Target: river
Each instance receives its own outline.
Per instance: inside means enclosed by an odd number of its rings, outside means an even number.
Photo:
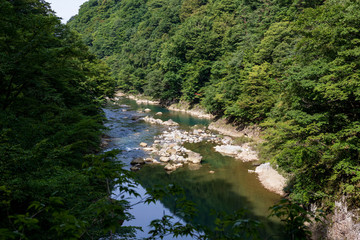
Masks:
[[[214,151],[213,144],[204,142],[195,144],[187,144],[186,147],[193,151],[200,153],[203,157],[202,166],[199,170],[191,170],[185,166],[169,174],[159,165],[146,165],[136,173],[141,184],[137,188],[137,192],[144,196],[147,189],[159,185],[165,186],[173,183],[185,190],[187,199],[192,201],[197,205],[198,213],[194,223],[212,227],[214,220],[211,210],[218,212],[232,213],[241,209],[246,209],[248,217],[263,223],[259,230],[262,239],[283,239],[278,235],[281,231],[281,223],[276,219],[268,219],[269,212],[268,208],[280,200],[280,196],[265,189],[261,184],[254,173],[249,173],[247,169],[254,169],[251,163],[244,163],[231,157],[224,156]],[[180,128],[188,129],[196,125],[208,125],[211,121],[196,118],[184,113],[176,112],[154,105],[138,105],[135,101],[125,98],[106,107],[104,111],[108,120],[105,125],[108,129],[107,133],[111,138],[108,149],[118,149],[122,152],[117,156],[117,160],[125,163],[129,170],[131,160],[137,157],[147,157],[146,153],[139,147],[140,142],[145,142],[151,145],[154,141],[154,137],[162,133],[167,127],[160,125],[151,125],[137,118],[148,115],[153,116],[157,111],[164,114],[158,118],[165,120],[171,119],[180,124]],[[129,212],[136,218],[124,224],[128,226],[141,226],[144,231],[137,232],[137,238],[141,239],[148,236],[147,232],[150,230],[148,226],[151,220],[161,217],[165,214],[173,215],[174,203],[173,198],[169,197],[154,204],[137,204],[141,198],[127,196],[131,204],[135,204]],[[153,110],[149,113],[141,113],[137,110],[148,108]],[[189,236],[176,239],[191,239]],[[173,239],[171,236],[164,239]],[[214,171],[213,175],[208,171]],[[114,196],[118,195],[115,190]]]

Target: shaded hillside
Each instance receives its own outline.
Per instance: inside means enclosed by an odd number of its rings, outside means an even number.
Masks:
[[[120,175],[121,167],[111,161],[114,154],[93,155],[99,151],[101,133],[104,117],[100,106],[105,96],[112,96],[114,89],[114,80],[109,74],[108,66],[96,58],[73,32],[59,21],[46,2],[38,0],[16,0],[14,1],[0,1],[0,163],[0,239],[60,239],[97,238],[109,234],[110,230],[119,226],[119,221],[128,218],[124,211],[126,203],[109,199],[109,190],[116,180],[125,181]]]

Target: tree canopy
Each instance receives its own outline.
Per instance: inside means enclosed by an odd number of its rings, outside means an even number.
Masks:
[[[93,155],[99,151],[100,136],[104,118],[100,107],[104,97],[113,95],[115,82],[110,75],[109,67],[90,53],[79,37],[58,19],[45,1],[33,0],[16,0],[12,1],[0,1],[0,164],[0,239],[60,239],[97,238],[107,234],[122,221],[128,218],[124,203],[110,199],[108,189],[118,181],[126,182],[127,176],[123,173],[120,165],[112,160],[115,153]]]
[[[247,1],[243,0],[230,1],[226,0],[141,0],[105,1],[91,0],[82,6],[78,15],[72,18],[68,25],[80,33],[92,52],[108,63],[119,88],[125,91],[145,94],[161,100],[165,104],[182,100],[201,104],[210,112],[243,126],[257,124],[264,130],[267,142],[261,147],[263,158],[279,165],[291,180],[288,190],[292,198],[304,203],[323,201],[329,207],[339,195],[347,195],[354,205],[358,207],[360,174],[359,165],[359,88],[360,84],[359,61],[359,25],[360,5],[357,1],[345,0],[300,0],[294,1],[272,0]]]

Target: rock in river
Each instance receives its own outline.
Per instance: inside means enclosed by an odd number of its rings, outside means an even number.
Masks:
[[[168,126],[178,126],[179,124],[170,119],[162,123],[165,125]]]
[[[160,161],[163,162],[169,162],[170,160],[170,158],[168,157],[162,156],[161,158],[160,156]]]
[[[216,151],[226,155],[236,155],[242,151],[244,149],[240,146],[232,145],[223,145],[219,146],[216,146],[214,147]]]
[[[140,170],[141,166],[140,164],[136,164],[136,165],[131,167],[130,170],[132,171],[136,171]]]
[[[131,161],[131,165],[138,165],[145,164],[145,161],[141,158],[136,158]]]
[[[142,147],[147,147],[147,143],[143,142],[141,142],[140,145]]]
[[[163,168],[167,171],[172,171],[176,170],[176,166],[175,166],[171,164],[168,164]]]
[[[187,153],[188,157],[187,159],[190,163],[191,162],[194,164],[199,164],[201,162],[202,156],[198,153],[190,151]]]

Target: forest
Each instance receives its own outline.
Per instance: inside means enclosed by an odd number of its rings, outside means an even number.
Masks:
[[[261,127],[265,141],[259,148],[262,160],[271,162],[290,180],[286,190],[290,200],[306,207],[317,203],[327,214],[333,211],[335,201],[345,196],[350,209],[358,209],[360,200],[360,165],[359,161],[360,139],[360,1],[350,0],[90,0],[83,4],[77,15],[64,25],[51,9],[49,4],[42,0],[6,0],[0,3],[0,239],[96,239],[116,232],[126,239],[131,237],[134,229],[120,226],[123,221],[131,218],[126,201],[115,200],[110,197],[111,189],[120,183],[122,190],[133,194],[131,173],[122,169],[122,164],[113,160],[118,152],[100,153],[100,142],[105,118],[101,109],[107,97],[112,97],[116,89],[131,93],[139,93],[160,100],[165,105],[181,101],[202,105],[207,111],[241,128],[255,125]],[[191,233],[190,225],[181,228],[183,234]],[[235,239],[229,235],[220,239]],[[229,218],[225,222],[237,221]]]
[[[0,239],[93,239],[104,235],[128,217],[124,203],[110,199],[107,188],[119,181],[126,183],[128,178],[119,163],[112,161],[115,153],[96,154],[100,149],[100,135],[103,128],[104,117],[100,107],[105,96],[113,96],[115,81],[109,74],[109,68],[92,54],[76,34],[60,22],[47,2],[35,0],[16,0],[14,1],[0,1],[0,159]],[[115,218],[112,213],[118,213]]]
[[[91,52],[106,62],[110,67],[118,88],[126,92],[143,94],[162,101],[164,105],[180,101],[186,101],[193,105],[200,104],[209,112],[238,126],[258,125],[263,131],[266,142],[259,148],[263,160],[279,166],[283,174],[290,179],[287,190],[291,199],[308,205],[312,203],[320,204],[329,211],[334,207],[334,201],[345,195],[351,207],[359,208],[360,192],[359,140],[360,132],[360,28],[360,2],[350,0],[259,0],[255,1],[239,0],[111,0],[105,1],[91,0],[83,4],[78,14],[69,21],[68,26],[80,33]]]

